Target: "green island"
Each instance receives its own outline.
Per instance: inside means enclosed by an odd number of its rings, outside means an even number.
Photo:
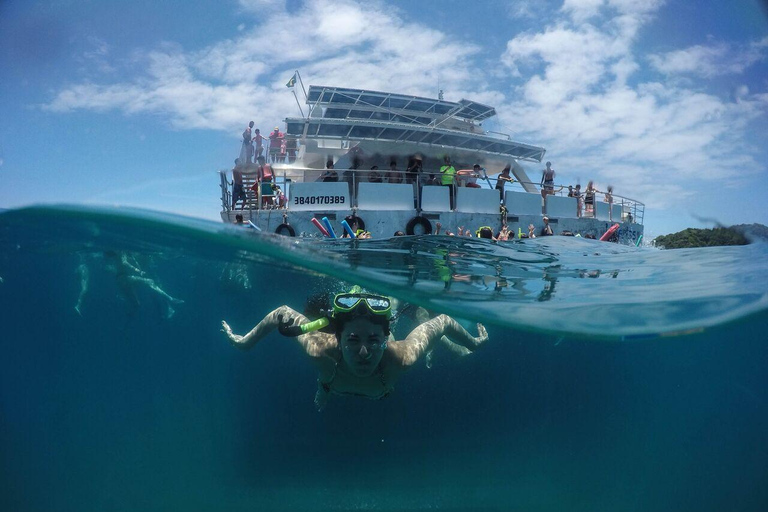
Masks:
[[[669,249],[737,245],[745,245],[757,239],[768,240],[768,227],[762,224],[742,224],[729,227],[719,227],[707,229],[688,228],[679,232],[656,237],[653,242],[657,248]]]

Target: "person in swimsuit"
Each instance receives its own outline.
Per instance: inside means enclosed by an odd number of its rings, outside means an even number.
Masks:
[[[452,318],[442,314],[420,324],[402,340],[396,342],[390,334],[390,324],[392,307],[390,297],[366,293],[356,286],[346,293],[340,293],[334,297],[330,314],[315,321],[285,305],[271,312],[249,332],[243,336],[234,334],[226,321],[222,321],[222,330],[234,346],[248,350],[276,329],[285,336],[294,337],[319,370],[318,385],[314,403],[319,411],[324,408],[331,394],[359,396],[372,399],[381,399],[388,395],[401,375],[439,345],[458,355],[466,355],[474,351],[488,339],[485,327],[477,323],[478,336],[473,336]]]
[[[541,181],[540,183],[542,187],[542,196],[550,195],[554,195],[554,185],[555,171],[551,167],[552,163],[548,161],[546,164],[546,169],[543,170]]]

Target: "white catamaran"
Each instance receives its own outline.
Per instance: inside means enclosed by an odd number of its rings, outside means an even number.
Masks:
[[[346,231],[366,230],[375,238],[387,238],[399,230],[407,234],[432,233],[438,223],[452,231],[461,225],[473,231],[487,225],[496,233],[505,223],[513,233],[527,233],[529,224],[539,233],[546,217],[555,234],[568,233],[599,237],[614,225],[621,242],[634,243],[643,233],[644,204],[613,193],[609,203],[603,200],[603,192],[586,199],[567,196],[567,190],[555,185],[553,194],[542,193],[540,185],[530,179],[520,162],[543,162],[545,148],[511,140],[510,136],[485,130],[481,123],[496,115],[495,108],[468,100],[454,102],[399,94],[336,87],[310,86],[305,95],[309,115],[285,119],[285,133],[276,133],[266,154],[274,175],[271,184],[259,183],[258,164],[244,164],[235,169],[238,178],[233,181],[227,171],[220,171],[222,218],[226,223],[235,223],[238,215],[262,230],[292,236],[324,236],[327,230],[339,236]],[[233,205],[234,184],[242,180],[245,199]],[[505,166],[510,166],[510,180],[497,177]]]

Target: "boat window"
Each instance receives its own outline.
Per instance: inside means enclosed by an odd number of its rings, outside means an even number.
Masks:
[[[295,135],[302,135],[304,126],[304,123],[287,123],[287,127],[286,130],[288,134]]]
[[[349,126],[346,125],[322,124],[318,132],[318,135],[325,136],[337,136],[341,137],[346,135],[349,130]]]
[[[468,137],[464,136],[449,135],[445,135],[441,140],[440,138],[440,144],[452,146],[461,146],[466,140],[467,142]]]
[[[491,142],[487,140],[479,139],[469,139],[463,146],[467,148],[474,149],[481,149],[485,148],[491,144]]]
[[[370,114],[370,119],[375,120],[387,121],[391,121],[391,114],[390,114],[386,112],[374,112]]]
[[[410,110],[425,112],[434,104],[432,103],[423,102],[417,101],[412,101],[408,107],[409,111]]]
[[[349,95],[337,92],[337,93],[333,95],[332,103],[338,104],[340,103],[345,104],[350,103],[354,103],[356,98]]]
[[[310,123],[308,128],[307,135],[309,136],[313,136],[317,134],[317,131],[319,127],[319,123]]]
[[[427,144],[431,144],[435,143],[445,135],[441,133],[437,133],[433,132],[434,133],[428,133],[426,137],[422,140],[422,142]]]
[[[349,118],[356,119],[370,119],[372,113],[367,111],[357,111],[353,110],[349,112]]]
[[[396,140],[400,138],[404,134],[406,130],[400,129],[390,128],[386,128],[379,136],[379,138],[392,140]]]
[[[386,102],[382,105],[389,108],[399,109],[403,109],[410,101],[410,99],[391,98]]]
[[[350,138],[376,138],[379,133],[383,130],[379,127],[363,126],[354,126],[351,131],[349,135]]]
[[[331,108],[327,108],[324,117],[328,118],[343,119],[347,118],[350,112],[348,109]]]
[[[361,94],[360,101],[362,103],[379,106],[384,102],[385,96],[362,95]]]
[[[485,151],[500,153],[504,153],[505,151],[506,146],[504,144],[498,143],[494,143],[485,149]]]

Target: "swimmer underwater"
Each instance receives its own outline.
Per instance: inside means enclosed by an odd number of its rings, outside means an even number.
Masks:
[[[285,305],[274,310],[244,336],[234,334],[226,321],[222,321],[223,330],[234,346],[245,350],[249,349],[276,329],[285,336],[295,338],[318,368],[319,373],[315,404],[319,411],[323,410],[331,394],[358,396],[380,400],[388,395],[401,375],[437,346],[443,346],[456,355],[466,355],[474,351],[488,339],[486,329],[478,323],[478,336],[474,337],[452,318],[446,315],[440,315],[420,324],[403,340],[395,341],[390,332],[390,321],[392,317],[391,299],[385,296],[365,293],[356,285],[348,292],[335,295],[330,314],[315,321]]]

